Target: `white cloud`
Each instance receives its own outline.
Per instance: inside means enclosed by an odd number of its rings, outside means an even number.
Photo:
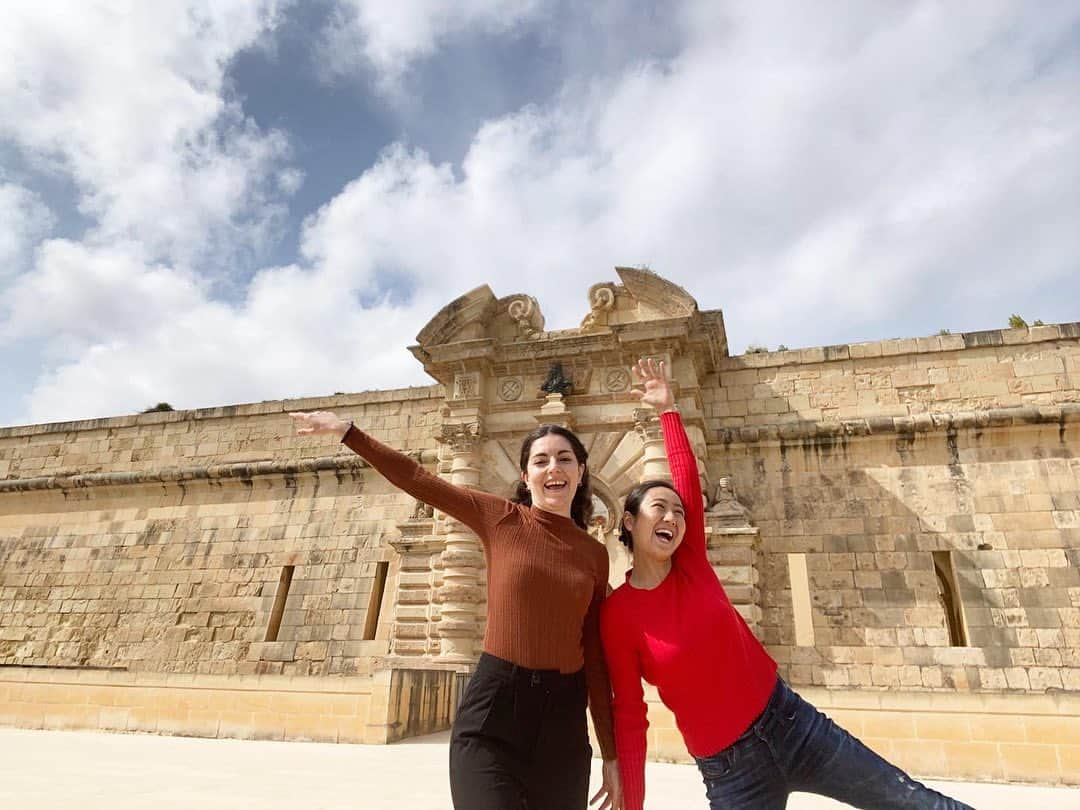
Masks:
[[[882,336],[873,325],[925,297],[929,307],[946,298],[969,299],[1014,280],[1021,267],[1026,278],[1065,279],[1080,248],[1080,232],[1073,226],[1080,203],[1080,111],[1072,101],[1080,66],[1067,49],[1078,12],[1064,6],[1054,14],[1030,14],[1011,4],[947,11],[932,3],[905,6],[848,4],[839,16],[800,6],[722,6],[704,1],[684,7],[685,49],[669,63],[645,63],[615,76],[596,76],[587,92],[567,92],[550,105],[488,122],[477,134],[459,173],[431,163],[424,154],[396,146],[320,214],[306,244],[310,256],[376,287],[381,273],[410,277],[419,289],[455,292],[485,280],[537,293],[551,325],[569,326],[582,316],[584,292],[566,294],[584,271],[594,276],[613,264],[644,262],[688,287],[704,305],[725,306],[734,348],[763,337],[774,344],[836,339],[836,324],[861,325],[864,340]]]
[[[336,14],[324,32],[323,59],[329,74],[346,75],[372,67],[384,91],[396,91],[413,63],[431,56],[445,39],[466,31],[478,31],[490,34],[505,34],[532,17],[544,6],[546,0],[459,0],[449,3],[438,0],[413,0],[406,2],[391,0],[338,0]]]
[[[966,328],[990,328],[988,296],[1006,313],[1013,299],[1037,288],[1062,311],[1080,296],[1072,263],[1080,252],[1080,111],[1073,101],[1080,65],[1066,46],[1080,12],[1066,6],[1034,13],[1012,4],[943,10],[936,4],[850,4],[838,15],[799,5],[725,5],[703,2],[683,7],[684,46],[675,58],[570,83],[556,100],[483,124],[461,166],[437,165],[422,151],[396,143],[305,223],[300,264],[258,272],[241,303],[215,303],[195,276],[134,239],[82,245],[53,240],[41,249],[34,272],[13,286],[16,312],[0,325],[0,342],[45,338],[64,359],[36,382],[26,409],[35,421],[128,412],[164,399],[182,407],[419,383],[423,375],[404,347],[443,303],[477,284],[488,282],[499,296],[521,291],[538,296],[550,328],[572,326],[586,313],[585,290],[617,263],[644,263],[687,288],[705,307],[723,307],[733,349],[755,342],[795,345],[884,337],[880,323],[901,316],[919,330],[923,310],[974,320]],[[440,41],[413,33],[399,52],[419,59]],[[298,178],[269,173],[286,186]]]
[[[260,131],[228,97],[224,83],[225,66],[238,51],[253,44],[276,20],[276,1],[219,0],[202,4],[173,0],[148,3],[114,1],[90,3],[21,3],[7,10],[0,31],[0,137],[13,141],[28,159],[70,175],[79,190],[79,209],[97,223],[90,237],[100,243],[135,239],[154,257],[184,261],[216,256],[227,261],[234,249],[260,244],[269,223],[280,214],[266,180],[269,171],[285,157],[288,145],[282,133]]]
[[[10,317],[0,322],[0,347],[34,339],[46,340],[49,369],[31,386],[25,407],[28,421],[45,422],[134,412],[162,400],[179,407],[197,407],[294,395],[321,395],[334,390],[355,390],[421,382],[419,371],[385,349],[389,345],[402,346],[412,337],[418,312],[377,304],[361,311],[350,291],[335,284],[328,274],[302,270],[294,266],[262,270],[255,278],[244,301],[232,306],[212,299],[202,283],[190,273],[166,266],[145,264],[132,244],[97,249],[61,239],[44,244],[35,271],[20,278],[4,299]]]
[[[3,307],[8,316],[0,323],[0,344],[33,338],[47,338],[68,352],[80,352],[105,340],[134,339],[168,319],[175,312],[185,312],[203,300],[198,283],[192,276],[161,266],[148,266],[139,254],[139,246],[129,243],[97,248],[66,240],[49,240],[39,248],[35,270],[17,278],[6,292]]]
[[[55,218],[36,193],[16,184],[0,182],[0,281],[7,277],[16,275],[24,269],[32,246],[54,226]]]

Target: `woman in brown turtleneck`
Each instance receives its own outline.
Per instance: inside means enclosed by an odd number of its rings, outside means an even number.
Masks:
[[[521,479],[512,501],[473,489],[455,487],[330,412],[292,413],[299,435],[334,434],[396,486],[472,528],[482,541],[488,569],[488,617],[482,653],[455,720],[450,749],[450,780],[454,806],[460,810],[564,810],[587,807],[590,754],[584,710],[588,703],[604,760],[603,784],[593,800],[603,799],[598,810],[620,810],[622,801],[616,765],[608,678],[599,637],[599,608],[607,589],[608,561],[606,550],[585,531],[592,507],[585,448],[571,430],[544,424],[523,441],[520,461]]]

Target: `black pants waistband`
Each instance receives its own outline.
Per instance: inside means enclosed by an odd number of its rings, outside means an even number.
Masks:
[[[551,691],[579,688],[584,682],[584,669],[571,673],[563,673],[556,669],[533,669],[521,666],[485,652],[480,656],[475,673],[497,677],[508,682],[531,687],[543,687]]]

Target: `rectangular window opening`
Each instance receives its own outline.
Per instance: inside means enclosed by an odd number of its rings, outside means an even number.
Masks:
[[[372,587],[369,597],[364,629],[363,640],[375,640],[379,621],[381,608],[389,566],[389,562],[378,562]]]
[[[951,646],[961,647],[968,646],[968,635],[951,551],[934,551],[932,553],[938,588],[939,599],[942,606]]]
[[[795,634],[795,642],[797,646],[814,646],[815,642],[806,558],[806,553],[788,553],[788,563]]]
[[[293,575],[295,566],[287,565],[282,568],[269,623],[264,640],[268,642],[278,641],[278,636]]]

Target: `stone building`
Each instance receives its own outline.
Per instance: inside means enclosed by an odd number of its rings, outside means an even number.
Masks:
[[[629,564],[612,531],[622,497],[637,480],[667,472],[658,424],[630,395],[632,362],[642,355],[669,359],[708,498],[709,553],[732,598],[796,688],[881,752],[921,775],[1080,783],[1080,335],[1078,323],[730,356],[720,310],[703,311],[685,291],[646,271],[618,268],[619,283],[594,284],[580,328],[546,332],[539,304],[527,294],[498,298],[484,285],[450,303],[421,331],[412,352],[436,383],[426,387],[0,429],[0,723],[27,727],[107,729],[179,734],[380,743],[447,726],[480,643],[485,617],[483,557],[470,531],[399,492],[333,440],[294,437],[287,411],[332,408],[456,483],[509,494],[521,437],[542,421],[570,425],[587,443],[600,516],[593,530],[611,553],[613,583]],[[660,759],[687,757],[671,718],[651,694],[650,749]]]

